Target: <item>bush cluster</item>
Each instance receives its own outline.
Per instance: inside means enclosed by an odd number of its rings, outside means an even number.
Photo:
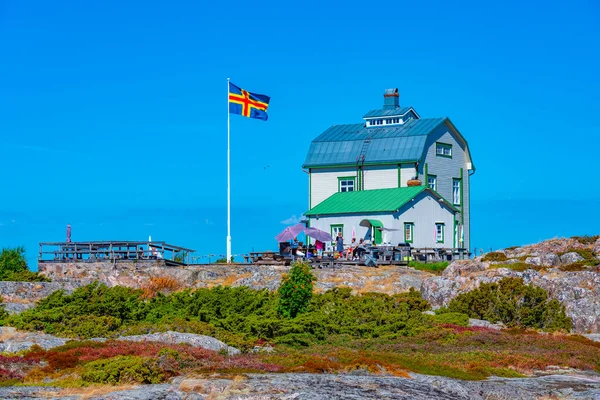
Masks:
[[[488,320],[493,323],[501,322],[510,327],[535,328],[549,331],[562,330],[570,331],[572,323],[565,313],[565,308],[555,299],[549,299],[547,291],[541,288],[525,284],[521,278],[506,277],[496,283],[482,283],[479,288],[469,292],[461,294],[452,300],[446,310],[466,314],[473,318]]]
[[[346,334],[356,338],[367,338],[388,335],[412,335],[430,326],[434,323],[420,313],[430,306],[416,290],[392,296],[378,293],[371,293],[353,296],[350,289],[340,288],[313,295],[304,312],[292,318],[280,313],[281,305],[278,294],[265,290],[253,290],[246,287],[218,287],[211,289],[186,290],[168,295],[158,294],[150,300],[143,299],[143,291],[119,286],[110,288],[96,283],[79,288],[69,295],[62,291],[55,292],[38,303],[36,307],[9,317],[9,323],[20,329],[39,330],[63,336],[85,338],[102,336],[106,337],[162,331],[170,329],[211,335],[231,345],[247,350],[258,339],[295,345],[306,345],[325,340],[329,335]]]

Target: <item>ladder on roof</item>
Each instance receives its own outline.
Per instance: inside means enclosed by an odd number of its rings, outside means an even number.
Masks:
[[[358,181],[358,186],[357,190],[363,190],[364,186],[364,166],[366,155],[369,145],[371,142],[371,134],[369,134],[364,140],[359,154],[356,160],[356,164]]]

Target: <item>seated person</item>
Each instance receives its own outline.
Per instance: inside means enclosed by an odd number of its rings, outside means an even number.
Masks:
[[[353,251],[353,258],[356,259],[360,259],[360,258],[365,251],[366,251],[365,242],[363,238],[361,238],[358,245]]]
[[[346,255],[346,259],[350,260],[351,259],[353,258],[354,250],[357,246],[355,237],[354,239],[353,237],[351,240],[351,243],[347,250]]]

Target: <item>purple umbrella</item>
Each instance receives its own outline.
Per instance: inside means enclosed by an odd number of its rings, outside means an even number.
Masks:
[[[297,224],[286,228],[283,231],[275,237],[278,242],[283,242],[291,240],[295,238],[298,234],[302,232],[305,228],[304,224],[300,223]]]
[[[304,233],[308,236],[322,242],[326,242],[333,241],[333,239],[330,234],[326,232],[313,227],[309,227],[304,229]]]

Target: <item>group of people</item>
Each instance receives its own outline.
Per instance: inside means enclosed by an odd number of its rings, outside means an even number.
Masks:
[[[356,238],[352,238],[349,246],[345,248],[343,236],[340,231],[335,238],[335,253],[337,253],[336,257],[343,258],[345,257],[348,260],[359,260],[363,254],[367,250],[365,241],[362,237],[357,243]],[[306,257],[309,250],[313,250],[313,251],[319,259],[323,256],[323,252],[325,248],[325,243],[316,239],[314,246],[306,249],[302,247],[302,243],[295,238],[289,242],[292,256],[302,257]]]
[[[347,260],[359,260],[364,252],[366,251],[366,247],[364,239],[362,237],[357,244],[356,242],[356,238],[351,238],[351,243],[347,249],[344,249],[344,242],[342,233],[338,231],[338,235],[335,239],[336,247],[336,252],[339,253],[339,257],[344,257],[344,253]]]

